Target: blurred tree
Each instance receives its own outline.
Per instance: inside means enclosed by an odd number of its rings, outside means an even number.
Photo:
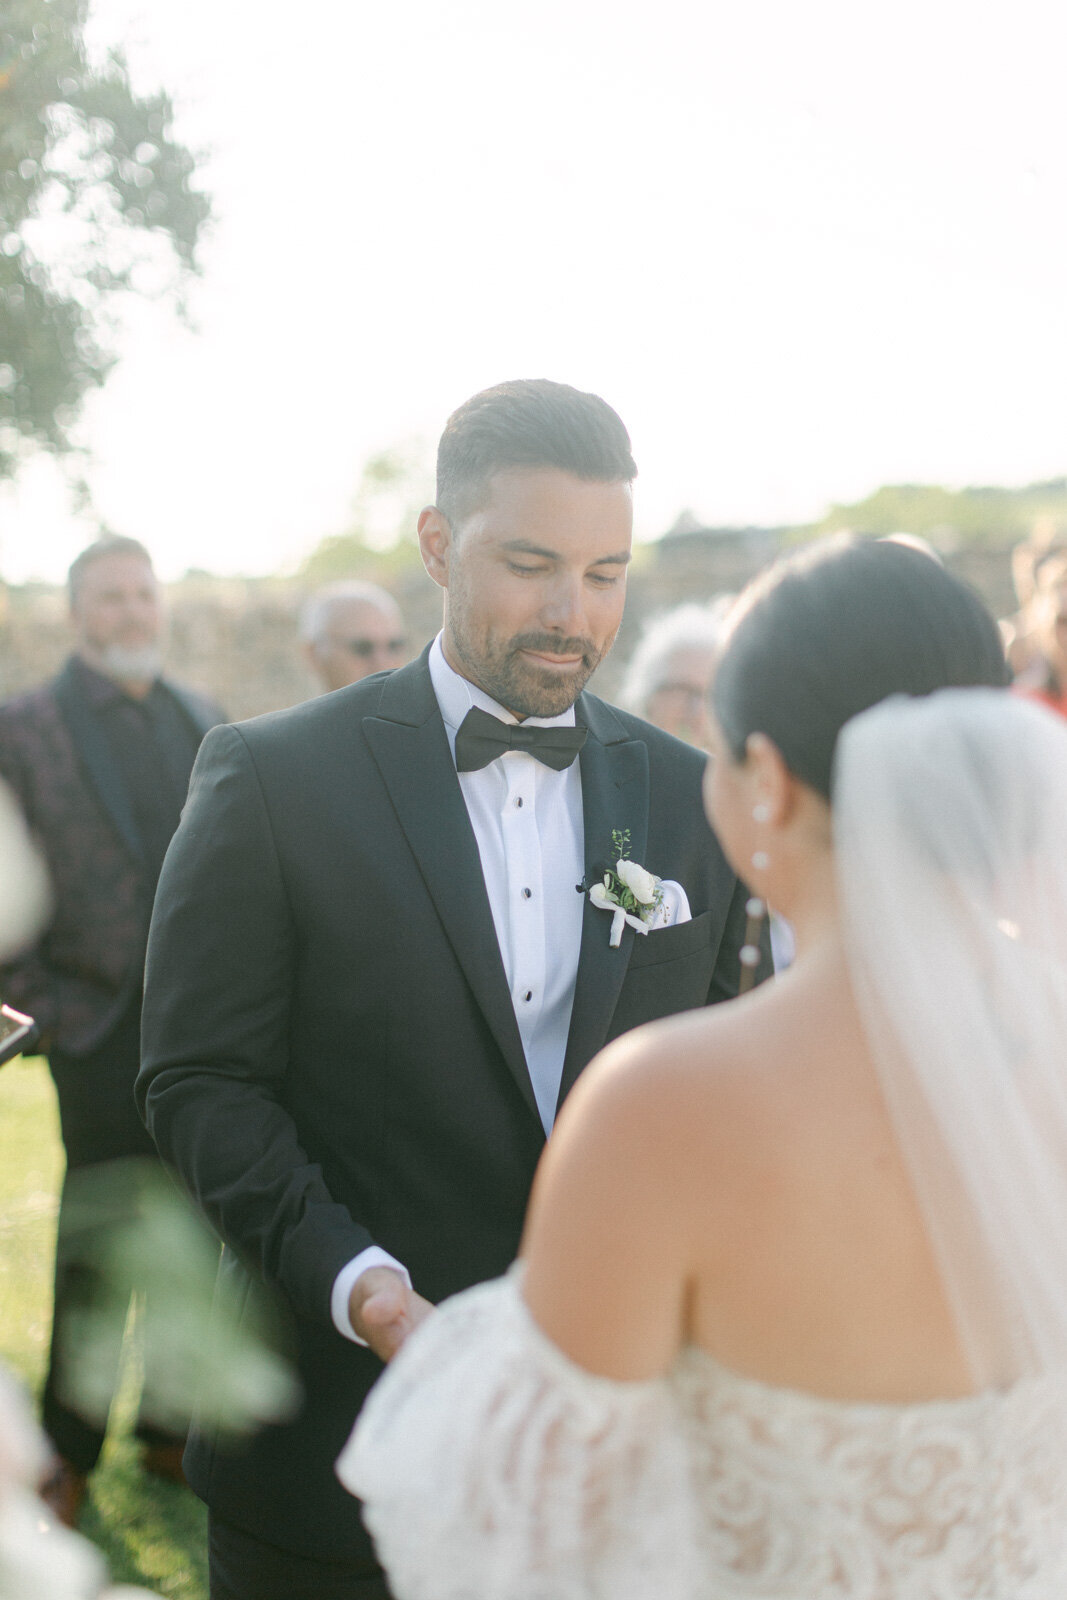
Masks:
[[[191,152],[171,137],[172,105],[165,92],[140,97],[132,89],[123,57],[115,52],[97,61],[87,52],[84,36],[90,0],[2,0],[0,7],[0,479],[17,471],[20,445],[38,445],[60,454],[71,449],[69,430],[85,393],[104,379],[114,361],[117,304],[124,292],[170,296],[178,303],[210,205],[206,196],[191,187],[196,160]]]
[[[300,577],[319,584],[349,577],[384,583],[402,571],[420,565],[416,533],[417,514],[434,499],[435,487],[426,441],[414,439],[395,444],[369,458],[364,464],[352,506],[351,528],[346,532],[322,539],[301,568]]]
[[[900,531],[919,535],[946,552],[973,544],[994,547],[1029,537],[1037,524],[1047,524],[1067,530],[1067,479],[1061,478],[1020,488],[974,487],[954,490],[932,485],[886,485],[860,503],[835,506],[815,528],[801,530],[805,537],[846,529],[877,536]]]

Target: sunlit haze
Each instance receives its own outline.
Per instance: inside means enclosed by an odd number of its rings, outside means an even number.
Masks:
[[[93,39],[126,45],[136,86],[165,85],[178,103],[178,134],[208,153],[203,175],[217,214],[191,301],[195,332],[158,306],[131,307],[122,362],[83,414],[96,512],[108,528],[144,539],[167,578],[195,565],[221,572],[291,571],[324,535],[344,530],[363,461],[399,440],[435,439],[448,412],[475,390],[510,376],[548,376],[598,391],[621,412],[635,443],[639,535],[662,533],[684,506],[709,523],[804,521],[887,482],[1020,483],[1067,474],[1067,298],[1067,98],[1063,88],[1067,11],[1048,0],[989,6],[909,0],[884,8],[837,0],[694,4],[689,0],[547,0],[528,8],[487,1],[222,5],[215,0],[94,0]],[[45,460],[0,495],[0,571],[10,580],[59,576],[94,527],[74,517],[57,471]]]

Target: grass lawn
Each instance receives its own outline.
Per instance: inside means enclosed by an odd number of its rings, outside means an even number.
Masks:
[[[44,1378],[50,1325],[55,1220],[63,1165],[55,1098],[45,1062],[18,1059],[0,1069],[0,1357],[36,1394]],[[136,1362],[128,1361],[103,1457],[93,1477],[79,1530],[104,1550],[114,1581],[144,1585],[171,1600],[206,1600],[206,1514],[191,1492],[143,1475],[129,1428],[136,1398]]]

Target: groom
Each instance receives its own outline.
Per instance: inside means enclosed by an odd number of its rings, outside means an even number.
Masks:
[[[582,691],[620,626],[631,542],[633,461],[624,425],[601,399],[549,381],[519,381],[479,393],[450,418],[439,447],[437,501],[418,520],[423,562],[445,595],[445,629],[419,660],[302,706],[208,735],[160,885],[150,944],[139,1099],[153,1136],[225,1241],[222,1271],[280,1304],[305,1394],[298,1415],[234,1450],[207,1431],[192,1436],[186,1476],[211,1509],[212,1600],[351,1600],[388,1595],[356,1506],[333,1479],[333,1462],[384,1359],[440,1298],[505,1270],[516,1254],[530,1182],[557,1108],[590,1058],[613,1036],[654,1018],[731,996],[737,988],[745,899],[703,817],[701,754]],[[672,883],[672,923],[609,942],[613,918],[575,887],[596,880],[620,853],[612,835],[625,836],[631,860]]]

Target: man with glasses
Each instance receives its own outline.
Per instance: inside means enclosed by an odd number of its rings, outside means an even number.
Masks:
[[[326,692],[343,688],[372,674],[401,666],[407,659],[407,644],[402,615],[396,601],[383,588],[367,583],[349,581],[331,584],[314,594],[305,605],[300,618],[300,634],[306,659]]]

